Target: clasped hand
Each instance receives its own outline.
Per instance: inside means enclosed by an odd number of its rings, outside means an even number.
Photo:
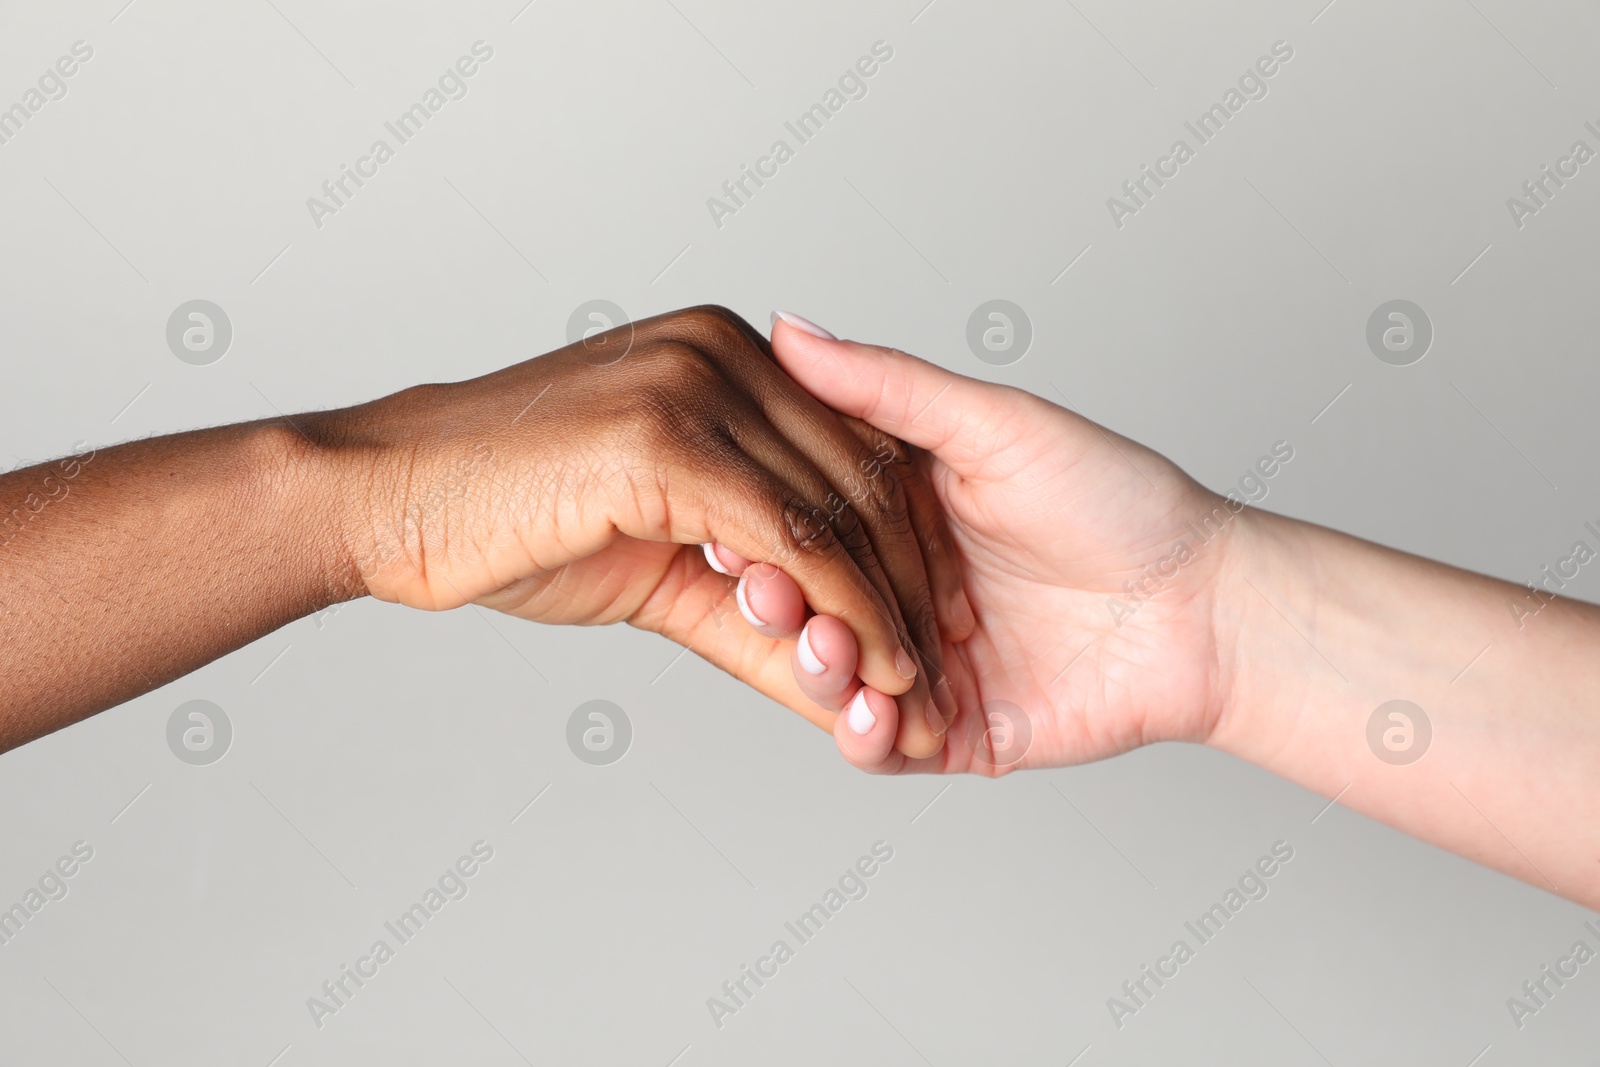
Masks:
[[[624,621],[667,636],[819,724],[829,725],[863,685],[892,700],[900,750],[912,758],[933,756],[956,709],[942,654],[943,642],[963,640],[973,623],[942,507],[905,445],[878,429],[825,408],[778,367],[766,340],[729,311],[704,306],[651,318],[471,381],[418,387],[317,420],[329,463],[358,487],[345,532],[361,585],[376,598],[434,610],[475,602],[522,618],[550,623],[600,624]]]

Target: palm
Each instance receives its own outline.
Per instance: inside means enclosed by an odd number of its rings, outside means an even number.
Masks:
[[[1073,419],[1059,438],[1030,444],[1031,455],[1009,457],[995,476],[961,478],[934,459],[931,471],[966,563],[966,587],[980,625],[960,649],[967,677],[957,679],[960,712],[938,770],[995,773],[1024,766],[1058,766],[1102,758],[1153,740],[1203,737],[1214,706],[1216,656],[1209,588],[1223,558],[1216,543],[1206,543],[1191,525],[1212,510],[1218,500],[1157,455],[1125,441],[1120,453],[1087,424]],[[992,752],[983,739],[995,709],[1020,708],[1031,731],[1031,741]],[[1146,581],[1145,569],[1170,556],[1179,541],[1194,549],[1193,558],[1168,576],[1154,600],[1128,593],[1125,581]]]

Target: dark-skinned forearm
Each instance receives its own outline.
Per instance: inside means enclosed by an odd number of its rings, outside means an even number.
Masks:
[[[280,419],[208,429],[132,442],[0,475],[0,750],[8,749],[165,684],[306,614],[365,592],[344,542],[342,491],[322,448]],[[315,417],[295,417],[297,426],[310,427]]]

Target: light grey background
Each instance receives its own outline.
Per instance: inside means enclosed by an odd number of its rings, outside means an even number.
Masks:
[[[303,0],[99,0],[0,6],[0,105],[10,105],[78,39],[95,55],[0,151],[0,299],[5,331],[0,459],[31,463],[90,444],[363,400],[420,381],[466,378],[561,345],[572,309],[601,297],[637,316],[714,300],[763,325],[775,306],[1072,404],[1224,489],[1279,439],[1297,450],[1264,505],[1519,582],[1565,553],[1600,511],[1593,344],[1600,163],[1591,164],[1520,230],[1505,202],[1600,120],[1594,4],[1471,0],[1158,3],[829,0],[793,5],[667,0],[319,4]],[[436,616],[365,602],[294,624],[177,683],[0,758],[0,906],[10,906],[79,839],[95,856],[0,953],[0,1060],[89,1064],[590,1063],[1442,1064],[1578,1063],[1593,1047],[1600,975],[1591,965],[1519,1032],[1504,1001],[1584,934],[1582,908],[1431,849],[1214,752],[1166,745],[1093,766],[985,780],[869,779],[842,763],[829,738],[659,639],[622,628],[556,631],[469,609]],[[1279,839],[1296,850],[1271,887],[1119,1030],[1105,1004]],[[342,1009],[317,1028],[305,1003],[480,838],[495,858]],[[336,216],[315,227],[305,203],[480,38],[495,56]],[[1295,57],[1145,208],[1117,229],[1105,203],[1281,39]],[[717,228],[705,203],[881,39],[895,57],[747,206]],[[705,1004],[879,839],[895,858],[720,1029]],[[1364,342],[1368,314],[1396,297],[1421,304],[1437,331],[1427,358],[1403,369],[1378,361]],[[180,362],[164,341],[168,314],[189,299],[214,300],[233,321],[232,350],[209,367]],[[992,297],[1026,309],[1035,341],[1020,363],[991,367],[966,350],[967,316]],[[214,700],[232,719],[232,749],[209,767],[179,761],[164,740],[171,711],[189,699]],[[592,698],[626,708],[635,738],[620,763],[591,767],[565,745],[567,715]],[[1569,592],[1600,594],[1588,570]]]

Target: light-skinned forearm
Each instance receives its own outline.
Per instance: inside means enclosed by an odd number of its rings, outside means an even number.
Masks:
[[[1600,609],[1405,554],[1327,529],[1251,510],[1243,515],[1230,556],[1232,660],[1231,680],[1210,743],[1414,836],[1590,906],[1600,903]],[[1411,701],[1425,712],[1433,734],[1422,757],[1409,764],[1386,763],[1369,744],[1368,723],[1376,708],[1396,698]]]

